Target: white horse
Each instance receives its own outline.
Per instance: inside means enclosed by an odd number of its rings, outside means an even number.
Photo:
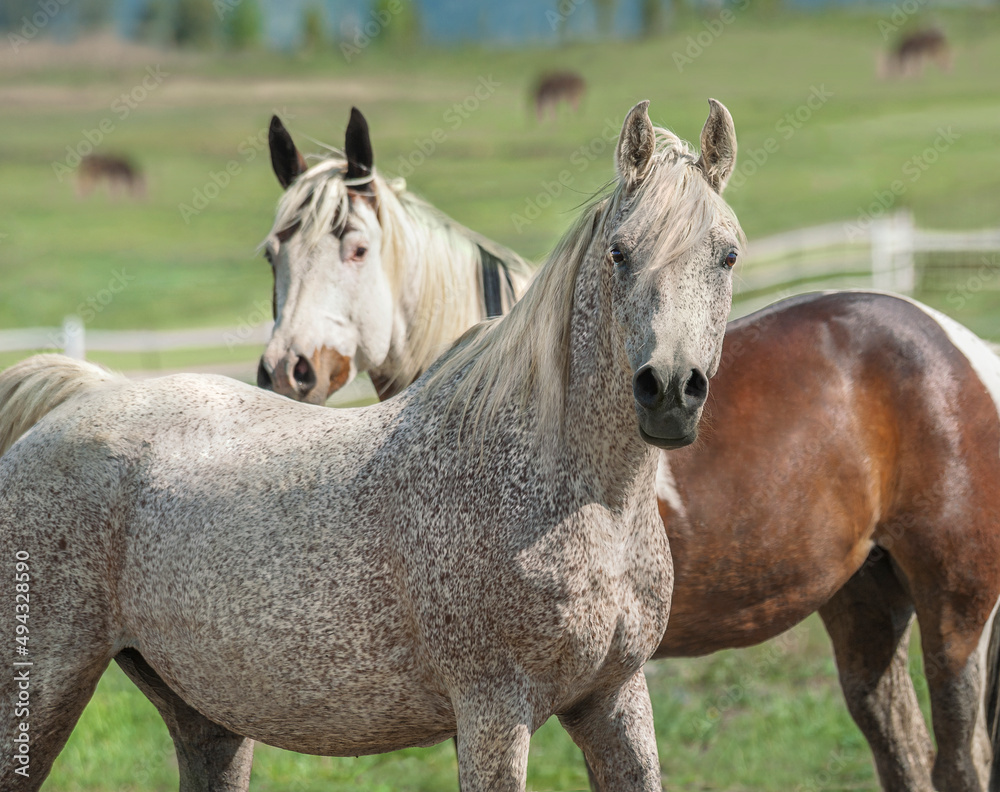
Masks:
[[[476,322],[506,313],[527,287],[529,268],[516,253],[462,226],[404,189],[402,180],[387,181],[374,169],[369,130],[364,116],[353,107],[345,138],[345,148],[309,168],[277,115],[272,120],[269,135],[272,164],[280,184],[286,188],[264,248],[274,274],[274,331],[258,368],[258,384],[295,399],[323,404],[329,395],[351,381],[358,371],[367,371],[381,399],[391,397],[419,376],[457,337]]]
[[[524,790],[529,736],[554,713],[581,747],[602,789],[658,791],[660,778],[650,705],[641,668],[664,634],[672,586],[672,561],[654,498],[655,446],[673,448],[694,441],[710,377],[717,368],[731,295],[731,264],[743,238],[735,218],[718,193],[732,169],[736,144],[728,112],[714,102],[698,159],[675,135],[651,126],[644,101],[627,114],[616,151],[618,179],[611,193],[586,210],[511,313],[468,334],[420,380],[396,398],[364,409],[332,410],[300,404],[222,377],[183,375],[136,383],[58,356],[34,357],[0,375],[0,424],[15,437],[47,411],[0,459],[0,551],[26,582],[5,587],[0,602],[26,621],[25,684],[8,674],[0,682],[0,790],[38,790],[110,660],[116,659],[160,710],[178,748],[182,790],[246,790],[254,740],[305,753],[351,756],[435,743],[457,734],[461,783],[465,792]]]

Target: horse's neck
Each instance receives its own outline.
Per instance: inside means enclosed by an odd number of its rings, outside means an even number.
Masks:
[[[570,336],[570,366],[564,423],[565,439],[574,454],[584,454],[586,459],[598,461],[595,482],[600,485],[608,502],[625,503],[633,497],[646,497],[655,476],[655,450],[642,441],[638,433],[629,370],[615,328],[611,302],[611,276],[602,257],[591,250],[580,269],[575,287]]]

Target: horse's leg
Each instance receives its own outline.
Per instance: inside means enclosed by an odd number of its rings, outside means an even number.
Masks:
[[[249,785],[253,756],[253,741],[242,737],[209,720],[188,705],[168,687],[137,651],[129,649],[118,654],[115,659],[126,674],[156,707],[167,726],[176,750],[180,779],[180,792],[246,792]]]
[[[937,748],[932,774],[935,788],[941,792],[982,792],[988,788],[991,757],[983,694],[991,621],[1000,591],[1000,578],[995,561],[1000,553],[1000,537],[994,523],[995,462],[996,446],[983,441],[962,457],[969,471],[970,482],[941,485],[939,497],[928,487],[925,508],[901,516],[897,532],[887,531],[882,543],[892,541],[891,556],[905,578],[916,609]]]
[[[107,655],[94,646],[58,645],[47,640],[42,627],[32,627],[30,655],[22,660],[31,664],[4,669],[0,686],[0,791],[32,792],[40,788],[92,695],[109,661]],[[41,622],[42,616],[34,619],[35,624]]]
[[[833,644],[841,685],[850,713],[870,745],[883,789],[887,792],[932,792],[931,765],[933,749],[908,670],[908,648],[914,608],[894,573],[887,555],[876,550],[840,591],[819,611]]]
[[[959,593],[942,590],[930,593],[931,607],[918,608],[926,676],[931,701],[932,719],[938,750],[933,770],[933,778],[937,789],[943,792],[984,792],[988,789],[992,754],[986,723],[984,703],[985,671],[990,628],[988,614],[982,616],[981,632],[975,633],[967,622],[967,631],[958,630],[953,614],[968,603],[949,601],[952,597],[960,597]]]
[[[941,792],[982,792],[988,787],[991,750],[987,732],[983,691],[991,618],[1000,590],[995,564],[1000,545],[991,524],[992,512],[984,508],[970,511],[969,519],[960,524],[925,513],[911,519],[903,538],[893,543],[892,557],[906,578],[918,618],[937,749],[932,774],[935,788]]]
[[[962,635],[952,635],[941,630],[941,616],[920,614],[926,677],[930,695],[933,724],[938,750],[933,770],[935,788],[944,792],[985,792],[988,788],[992,753],[986,728],[983,697],[986,644],[989,632],[988,624],[983,629],[983,640],[968,654]]]
[[[533,721],[529,706],[521,690],[513,692],[490,685],[488,690],[480,690],[475,696],[458,696],[454,704],[457,724],[456,737],[459,767],[459,783],[461,792],[521,792],[525,789],[529,743]]]
[[[584,763],[588,778],[588,782],[591,792],[602,792],[602,790],[593,769],[590,765],[589,760],[588,762],[584,756]]]
[[[564,727],[583,752],[586,759],[592,790],[633,790],[637,792],[659,792],[662,788],[651,706],[644,676],[640,669],[626,685],[612,694],[592,697],[559,716]]]

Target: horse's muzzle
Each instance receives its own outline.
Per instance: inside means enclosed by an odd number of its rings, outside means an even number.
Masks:
[[[276,365],[271,365],[266,354],[261,359],[258,369],[257,380],[258,386],[306,403],[324,404],[329,395],[347,383],[353,375],[352,359],[324,346],[308,357],[301,354],[289,353],[279,360]]]
[[[653,365],[647,364],[636,371],[633,380],[633,392],[639,423],[640,435],[645,442],[666,449],[674,449],[689,445],[697,439],[698,425],[707,396],[709,386],[707,376],[698,368],[683,368],[681,372],[665,379]]]

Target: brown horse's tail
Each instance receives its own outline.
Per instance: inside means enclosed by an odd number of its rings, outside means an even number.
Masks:
[[[18,363],[0,373],[0,456],[4,453],[29,429],[50,411],[78,394],[89,391],[97,384],[125,379],[120,375],[114,374],[97,365],[56,354],[35,355]]]
[[[989,792],[1000,792],[1000,608],[992,619],[986,662],[986,677],[984,681],[984,704],[988,731],[992,752],[989,787]]]

